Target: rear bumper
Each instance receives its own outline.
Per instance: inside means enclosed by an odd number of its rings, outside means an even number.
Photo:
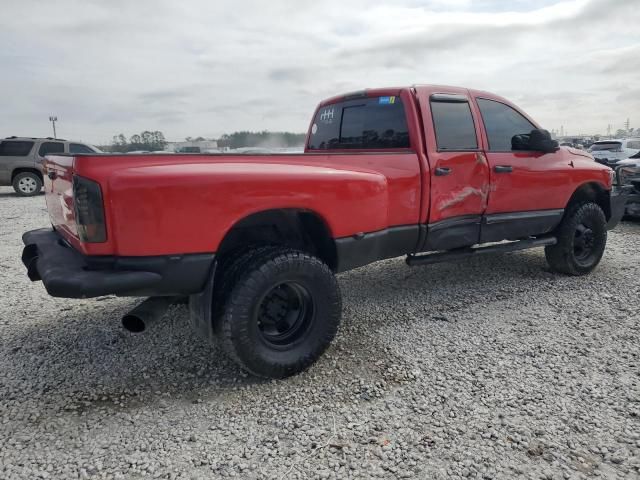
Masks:
[[[40,229],[24,233],[22,238],[25,245],[22,255],[22,260],[27,269],[28,276],[33,281],[41,280],[49,294],[56,297],[73,298],[87,298],[113,294],[123,296],[173,296],[190,295],[202,291],[210,274],[215,258],[214,254],[199,254],[141,257],[85,256],[67,244],[61,236],[52,229]]]
[[[635,197],[640,197],[639,195],[633,193],[633,186],[614,186],[610,194],[611,210],[611,216],[607,224],[607,229],[613,229],[620,221],[624,215],[626,206],[628,202],[633,201]]]

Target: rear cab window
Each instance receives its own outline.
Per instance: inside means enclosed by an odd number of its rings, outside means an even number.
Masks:
[[[31,141],[6,140],[1,142],[0,143],[0,156],[14,156],[23,157],[29,155],[33,147],[35,142]]]
[[[409,130],[404,106],[399,96],[378,96],[352,99],[323,106],[317,112],[312,125],[308,145],[308,150],[339,150],[350,149],[373,150],[396,149],[410,149]]]

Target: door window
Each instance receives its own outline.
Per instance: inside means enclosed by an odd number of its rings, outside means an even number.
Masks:
[[[489,151],[500,151],[504,152],[512,150],[512,138],[517,135],[528,135],[532,130],[536,128],[533,124],[517,111],[509,106],[499,102],[485,99],[477,99],[487,135],[489,144]]]
[[[474,122],[468,101],[441,101],[432,99],[430,102],[438,151],[453,151],[476,150],[478,146]]]
[[[35,142],[29,141],[2,141],[0,144],[0,156],[28,156]]]
[[[43,142],[40,147],[38,151],[38,155],[42,157],[49,154],[60,153],[64,153],[64,144],[59,142]]]

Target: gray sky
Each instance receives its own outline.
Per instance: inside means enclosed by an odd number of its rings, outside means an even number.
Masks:
[[[367,87],[436,83],[478,88],[504,95],[526,110],[549,130],[563,126],[570,134],[604,132],[610,122],[615,132],[629,116],[633,127],[640,127],[640,0],[550,0],[528,1],[415,0],[379,1],[351,0],[230,1],[120,0],[47,1],[3,0],[0,9],[0,135],[50,136],[49,114],[59,116],[59,136],[98,143],[109,141],[113,135],[122,132],[128,136],[146,129],[163,131],[168,139],[178,140],[190,135],[210,137],[241,129],[305,131],[314,106],[324,97]]]

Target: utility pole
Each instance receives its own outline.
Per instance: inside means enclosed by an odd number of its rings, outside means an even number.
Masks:
[[[55,123],[58,119],[57,120],[57,116],[50,116],[49,119],[50,122],[51,120],[53,127],[54,139],[56,139],[57,138],[56,133],[56,128]]]
[[[627,132],[629,132],[630,128],[630,120],[628,117],[625,123],[625,127]]]

